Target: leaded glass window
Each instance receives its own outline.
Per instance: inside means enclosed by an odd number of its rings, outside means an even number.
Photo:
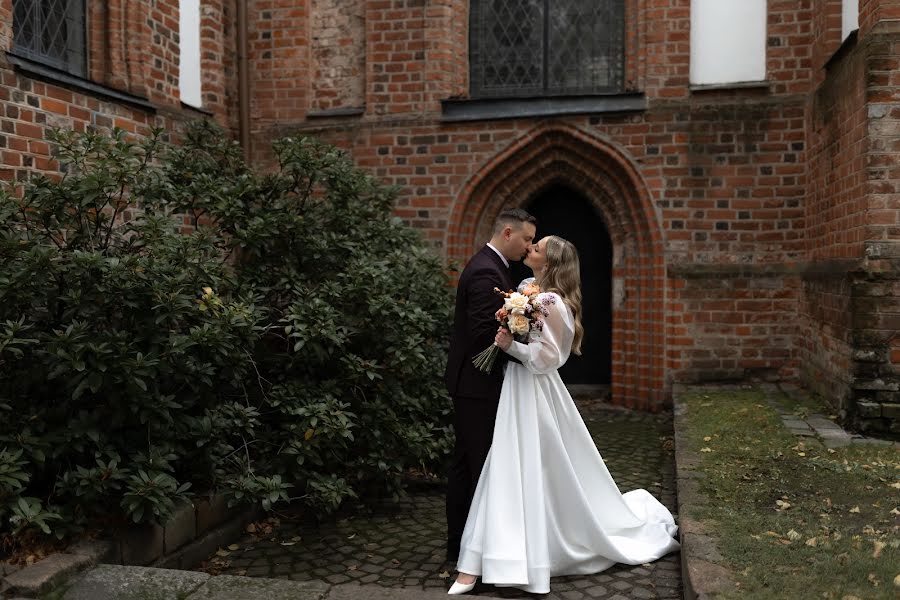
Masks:
[[[472,97],[511,97],[605,93],[621,91],[623,84],[624,56],[624,0],[472,0],[470,7],[470,80]]]
[[[13,0],[14,51],[26,57],[77,75],[85,75],[85,0]]]

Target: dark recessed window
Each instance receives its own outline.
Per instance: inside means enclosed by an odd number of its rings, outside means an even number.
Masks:
[[[85,0],[13,0],[14,53],[57,68],[76,75],[84,76],[86,71],[85,33]]]
[[[472,0],[470,7],[470,83],[472,98],[571,95],[620,92],[623,87],[624,55],[624,0]]]

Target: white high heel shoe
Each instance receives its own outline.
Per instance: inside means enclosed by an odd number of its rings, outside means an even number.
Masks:
[[[469,584],[463,584],[455,581],[449,590],[447,595],[460,595],[465,594],[469,592],[474,588],[477,581],[477,576],[476,579],[473,583]]]

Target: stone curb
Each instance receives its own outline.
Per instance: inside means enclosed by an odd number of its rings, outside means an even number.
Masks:
[[[211,576],[204,573],[147,567],[101,564],[69,579],[59,598],[63,600],[135,600],[147,598],[162,600],[402,600],[436,600],[448,597],[445,590],[400,589],[350,583],[333,585],[323,581],[299,581],[226,575]],[[479,594],[479,598],[495,598]]]
[[[779,392],[796,400],[807,393],[797,386],[789,384],[766,384],[759,387],[766,393],[767,401],[779,414],[785,427],[792,433],[801,437],[818,437],[826,448],[833,448],[861,444],[900,447],[900,442],[872,437],[868,437],[858,433],[847,432],[837,423],[819,413],[811,413],[805,419],[789,412],[774,398],[774,394]]]
[[[157,567],[189,568],[211,555],[220,546],[228,543],[238,536],[248,522],[259,518],[261,511],[258,507],[239,509],[228,509],[222,495],[197,501],[196,505],[187,503],[180,506],[163,526],[150,524],[130,527],[118,540],[80,540],[61,553],[52,554],[33,564],[0,576],[0,599],[12,595],[28,598],[34,598],[54,588],[77,572],[102,563],[116,563],[122,565],[143,565],[150,563]]]
[[[34,597],[55,587],[71,575],[94,564],[91,557],[76,554],[61,553],[51,555],[27,567],[17,571],[5,577],[5,582],[9,587],[9,592],[17,595]]]
[[[699,454],[688,450],[685,435],[688,418],[688,408],[681,400],[681,395],[688,391],[687,387],[677,384],[673,386],[675,462],[680,539],[681,543],[682,580],[685,600],[709,600],[724,592],[735,589],[734,581],[730,578],[730,571],[719,563],[724,561],[716,546],[715,524],[691,519],[687,515],[686,508],[706,504],[706,497],[699,492],[699,481],[706,475],[696,469],[700,462]]]

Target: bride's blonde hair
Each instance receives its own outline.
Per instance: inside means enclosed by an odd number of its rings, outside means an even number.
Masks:
[[[546,265],[537,282],[542,291],[554,292],[560,295],[573,314],[575,325],[575,331],[571,351],[577,355],[581,355],[581,344],[584,332],[580,317],[582,300],[580,285],[580,262],[576,248],[572,243],[558,236],[548,236],[545,248]]]

